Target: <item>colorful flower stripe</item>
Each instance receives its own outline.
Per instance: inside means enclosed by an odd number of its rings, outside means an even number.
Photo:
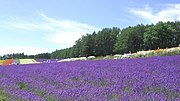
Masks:
[[[0,60],[0,65],[11,65],[13,63],[13,59],[8,59],[4,60]]]
[[[131,54],[132,53],[127,54],[123,54],[122,56],[122,54],[118,54],[114,55],[115,59],[119,59],[122,58],[120,59],[125,58],[134,58],[143,57],[158,56],[163,56],[176,55],[180,55],[180,47],[174,47],[172,48],[160,49],[154,50],[140,51],[136,52]]]

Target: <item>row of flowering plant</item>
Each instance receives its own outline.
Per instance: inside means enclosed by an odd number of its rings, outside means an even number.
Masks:
[[[180,46],[178,47],[168,48],[164,49],[150,50],[144,51],[140,51],[133,53],[128,53],[128,54],[126,53],[122,55],[123,54],[117,54],[113,56],[112,55],[108,55],[104,57],[99,57],[91,56],[87,57],[71,58],[64,59],[57,61],[59,62],[70,61],[85,60],[95,60],[110,59],[114,59],[112,58],[117,59],[132,58],[146,57],[155,56],[167,56],[176,55],[180,55]]]
[[[176,56],[158,56],[145,58],[125,59],[117,59],[82,61],[61,62],[53,63],[31,64],[2,66],[0,66],[0,101],[180,101],[180,78],[179,80],[180,75],[179,71],[180,61],[179,63],[180,57],[179,55]]]
[[[58,61],[58,62],[71,61],[86,60],[92,60],[96,58],[95,56],[90,56],[88,57],[84,57],[72,58],[63,59]]]
[[[130,54],[132,53],[121,55],[122,54],[118,54],[114,55],[114,58],[117,59],[122,58],[120,59],[127,58],[134,58],[143,57],[158,56],[164,56],[171,55],[169,56],[174,55],[180,55],[180,46],[178,47],[168,48],[164,49],[150,50],[144,51],[140,51]]]
[[[9,65],[13,63],[13,59],[8,59],[4,60],[0,60],[0,65]]]
[[[4,60],[0,60],[0,65],[4,63]]]

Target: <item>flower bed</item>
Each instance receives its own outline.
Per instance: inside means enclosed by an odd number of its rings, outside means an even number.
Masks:
[[[4,60],[0,60],[0,65],[11,65],[13,63],[13,59],[8,59]]]
[[[3,101],[18,101],[22,100],[37,101],[60,101],[64,100],[73,101],[73,100],[80,101],[129,101],[180,101],[180,81],[179,77],[180,67],[180,56],[156,56],[154,57],[142,58],[128,59],[124,59],[94,60],[63,62],[58,63],[38,64],[16,65],[4,66],[0,66],[0,96],[4,96]]]

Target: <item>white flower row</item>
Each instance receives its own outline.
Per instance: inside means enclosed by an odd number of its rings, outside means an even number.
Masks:
[[[72,61],[85,60],[92,59],[96,57],[94,56],[90,56],[86,58],[86,57],[73,58],[61,59],[63,60],[57,61],[59,62]]]

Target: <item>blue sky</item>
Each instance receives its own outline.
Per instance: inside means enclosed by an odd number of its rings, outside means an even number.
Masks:
[[[0,55],[12,53],[24,53],[29,55],[47,52],[51,52],[57,49],[61,49],[71,47],[78,38],[87,33],[91,34],[93,31],[97,31],[103,28],[108,27],[115,27],[124,28],[129,26],[133,26],[141,23],[145,24],[149,24],[156,23],[159,21],[167,22],[165,21],[180,21],[180,0],[0,0],[0,36],[1,40],[0,47]]]

